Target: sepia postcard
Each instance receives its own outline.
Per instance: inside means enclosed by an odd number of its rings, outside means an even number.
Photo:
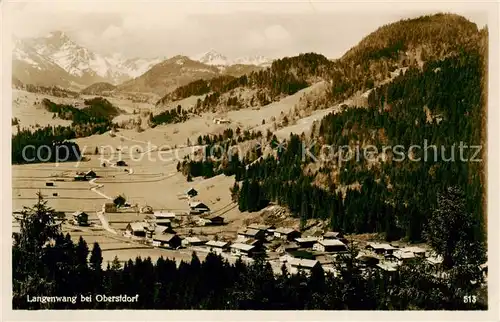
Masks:
[[[498,114],[499,5],[495,2],[419,2],[250,1],[9,1],[2,3],[2,121],[12,123],[2,126],[2,263],[4,320],[228,320],[464,320],[477,321],[498,320],[498,220],[495,216],[495,151],[494,116]]]

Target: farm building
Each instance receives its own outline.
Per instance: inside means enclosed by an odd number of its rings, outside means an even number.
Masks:
[[[209,250],[210,251],[219,254],[229,249],[229,244],[228,242],[220,241],[216,241],[212,240],[205,243],[205,245]]]
[[[153,238],[153,246],[161,247],[165,247],[174,249],[180,246],[182,242],[180,237],[178,235],[174,234],[162,234],[158,235],[154,235]]]
[[[146,236],[149,238],[153,238],[153,236],[158,235],[170,233],[171,234],[175,234],[175,232],[169,227],[160,226],[152,225],[145,225]]]
[[[199,214],[206,213],[210,211],[210,209],[208,206],[201,202],[190,202],[189,205],[191,214]]]
[[[201,238],[195,237],[187,237],[182,240],[182,245],[185,246],[196,246],[203,245],[205,242],[200,239]]]
[[[311,252],[305,250],[301,250],[300,249],[292,251],[291,251],[287,253],[288,257],[307,259],[315,259],[316,255]]]
[[[190,198],[197,196],[198,194],[197,190],[193,189],[195,188],[189,188],[191,189],[187,190],[185,194],[189,197],[192,197]]]
[[[317,260],[298,258],[288,258],[287,261],[290,265],[292,267],[298,269],[302,269],[309,270],[321,264]]]
[[[318,238],[314,237],[299,237],[301,238],[296,238],[295,241],[301,248],[309,248],[313,246],[318,240]]]
[[[128,235],[140,237],[144,237],[146,236],[146,232],[147,224],[143,222],[133,222],[128,224],[125,230],[125,233]]]
[[[116,163],[116,166],[127,166],[127,163],[126,162],[122,160],[118,160]]]
[[[265,237],[265,232],[262,230],[260,230],[252,229],[251,228],[249,229],[242,230],[238,232],[238,238],[243,240],[252,239],[258,239],[263,240]]]
[[[334,239],[326,239],[318,241],[316,244],[313,245],[313,249],[317,251],[324,252],[342,252],[347,251],[347,246],[342,242],[338,240]]]
[[[87,180],[95,178],[97,178],[97,177],[96,173],[92,170],[88,170],[90,171],[87,171],[84,175]]]
[[[253,250],[261,250],[263,245],[263,244],[262,240],[254,239],[249,239],[245,241],[244,244],[253,246],[256,248]]]
[[[389,254],[393,253],[394,250],[397,250],[397,248],[392,246],[392,245],[380,243],[369,243],[365,248],[378,254]]]
[[[274,232],[274,237],[282,239],[291,241],[295,239],[295,238],[299,238],[301,234],[297,230],[290,228],[286,228],[280,227],[282,228],[277,228]]]
[[[168,219],[170,220],[175,219],[176,216],[175,213],[171,212],[169,212],[155,211],[153,214],[155,220],[164,219]]]
[[[223,225],[224,223],[224,218],[220,216],[212,216],[214,217],[210,217],[209,220],[210,220],[212,225]]]
[[[197,222],[198,225],[201,226],[217,225],[221,225],[224,223],[224,219],[223,218],[219,216],[214,216],[216,217],[206,218],[200,218]]]
[[[322,239],[339,239],[344,238],[344,235],[340,232],[334,232],[330,231],[323,234]]]
[[[233,255],[240,256],[246,256],[250,257],[252,256],[255,249],[255,247],[254,246],[241,243],[235,243],[230,246],[231,252]]]
[[[88,220],[88,214],[84,212],[80,211],[76,211],[76,212],[72,214],[73,223],[74,225],[83,226],[87,226],[89,225]]]
[[[160,219],[156,219],[154,222],[157,226],[170,227],[171,227],[171,221],[170,219],[158,218]]]
[[[87,179],[84,174],[79,174],[77,173],[74,177],[74,181],[87,181]]]
[[[395,251],[391,254],[385,255],[385,259],[388,261],[402,263],[411,260],[415,258],[415,254],[413,252],[405,251],[397,250],[399,251]]]
[[[54,186],[54,182],[46,182],[45,185],[48,186]]]

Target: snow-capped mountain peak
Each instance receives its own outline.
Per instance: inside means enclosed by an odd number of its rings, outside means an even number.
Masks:
[[[230,59],[213,49],[212,49],[204,53],[192,56],[191,59],[201,62],[208,65],[223,66],[228,66],[236,64],[253,65],[265,67],[270,65],[272,62],[272,60],[261,55],[257,55],[241,57],[234,59]]]
[[[254,65],[259,66],[267,66],[271,65],[272,61],[272,59],[270,59],[264,56],[260,55],[255,55],[251,56],[248,56],[240,57],[232,61],[236,64]]]
[[[40,56],[60,67],[69,74],[74,77],[80,79],[82,84],[89,85],[95,82],[108,82],[113,84],[117,84],[122,82],[139,76],[145,72],[151,67],[161,61],[159,58],[147,59],[142,59],[138,58],[128,59],[119,54],[115,54],[106,56],[95,53],[73,41],[69,35],[61,31],[53,31],[42,37],[34,38],[23,40],[14,40],[14,59],[30,62],[36,68],[40,67],[33,63],[39,60],[32,58],[33,55]]]
[[[223,66],[230,65],[231,63],[226,56],[223,55],[213,49],[212,49],[207,52],[191,57],[191,59],[201,62],[208,65],[214,65]]]

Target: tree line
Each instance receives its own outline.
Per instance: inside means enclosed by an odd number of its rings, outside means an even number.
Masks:
[[[158,125],[165,124],[169,124],[180,123],[186,121],[189,117],[188,112],[183,109],[181,105],[179,105],[174,109],[170,109],[160,113],[156,115],[150,114],[149,117],[149,121],[150,125],[154,127]]]
[[[77,138],[89,136],[95,134],[102,134],[108,131],[112,128],[112,118],[119,114],[119,110],[104,98],[98,97],[84,101],[86,107],[79,109],[73,106],[55,103],[46,98],[42,100],[42,105],[50,112],[62,119],[73,121],[71,126],[46,126],[42,128],[31,130],[27,128],[21,129],[18,124],[17,131],[12,136],[12,146],[11,155],[13,164],[64,161],[76,161],[80,159],[81,155],[79,147],[76,143],[67,141]],[[32,146],[34,148],[26,148]]]

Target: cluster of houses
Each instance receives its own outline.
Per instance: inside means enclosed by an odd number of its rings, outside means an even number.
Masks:
[[[74,177],[74,181],[88,181],[92,179],[97,178],[97,174],[92,170],[90,170],[86,172],[76,172],[75,176]]]
[[[291,265],[308,269],[320,264],[320,262],[314,257],[319,255],[344,253],[348,251],[347,242],[343,237],[341,233],[335,232],[319,233],[315,236],[306,236],[302,237],[300,232],[292,228],[281,227],[277,228],[271,225],[265,225],[253,224],[237,232],[237,237],[233,242],[211,240],[204,244],[208,251],[212,251],[216,253],[229,253],[235,256],[250,258],[268,253],[273,253],[281,255],[280,260]]]
[[[195,237],[183,240],[176,233],[172,227],[172,223],[176,218],[179,215],[173,212],[154,211],[153,213],[147,214],[143,221],[133,222],[129,223],[125,229],[124,235],[129,236],[140,237],[148,239],[154,246],[170,248],[177,248],[181,245],[181,241],[183,241],[185,246],[192,246],[200,244],[201,240],[197,241]],[[190,215],[206,215],[201,217],[194,223],[198,226],[209,226],[224,225],[224,218],[216,215],[210,216],[210,209],[204,204],[200,202],[190,202]]]
[[[441,265],[443,259],[439,256],[435,256],[425,249],[420,247],[413,246],[409,247],[400,247],[386,243],[368,243],[365,247],[366,252],[362,254],[358,255],[358,259],[364,262],[368,266],[375,266],[383,270],[390,272],[396,271],[398,266],[402,265],[404,263],[412,260],[416,258],[422,258],[431,264],[437,266]]]

